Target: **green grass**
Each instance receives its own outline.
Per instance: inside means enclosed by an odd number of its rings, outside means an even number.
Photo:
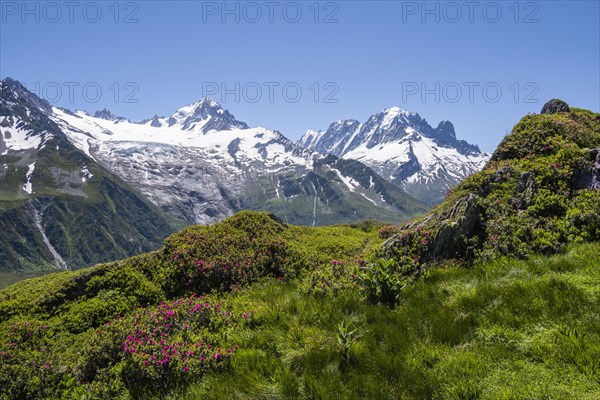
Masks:
[[[229,371],[207,376],[202,380],[170,394],[166,399],[255,399],[308,398],[340,399],[351,398],[385,399],[400,398],[442,399],[463,398],[507,399],[517,398],[590,399],[600,397],[600,269],[596,260],[600,243],[575,247],[566,255],[522,261],[506,260],[478,266],[474,269],[438,268],[432,270],[429,276],[404,292],[402,304],[395,309],[366,304],[356,292],[325,298],[303,295],[295,284],[264,283],[230,296],[237,305],[256,309],[256,320],[254,326],[236,333],[235,340],[243,350],[234,356]],[[350,364],[344,367],[341,350],[336,341],[337,325],[342,321],[352,321],[359,339],[350,349]]]
[[[410,280],[394,307],[370,303],[356,275],[355,259],[371,259],[381,242],[377,224],[308,228],[285,225],[263,213],[242,213],[211,227],[191,227],[167,240],[165,249],[126,260],[72,272],[63,272],[19,282],[0,292],[0,399],[66,398],[175,399],[427,399],[599,398],[600,394],[600,268],[597,262],[600,243],[578,244],[562,255],[517,260],[506,258],[490,262],[479,261],[468,268],[456,263],[432,265],[421,277]],[[192,366],[194,372],[183,372],[184,359],[162,369],[143,365],[146,356],[124,354],[122,344],[129,336],[166,328],[168,344],[208,342],[216,348],[237,348],[221,363]],[[207,265],[225,259],[242,260],[250,252],[260,261],[241,275],[227,275],[216,269],[194,278],[199,286],[173,285],[187,276],[172,256],[174,249],[191,249],[191,258],[199,248]],[[200,287],[213,292],[205,300],[224,311],[212,312],[198,320],[190,319],[185,305]],[[172,329],[152,316],[165,314],[178,299],[183,299]],[[338,339],[342,322],[354,332],[352,344],[343,348]],[[159,355],[160,349],[145,343],[146,350]],[[187,332],[186,324],[196,327]]]
[[[192,226],[166,239],[163,249],[131,258],[76,271],[57,273],[20,282],[0,291],[0,400],[12,399],[374,399],[600,399],[600,264],[599,191],[580,188],[576,178],[591,167],[591,150],[600,144],[600,115],[575,108],[571,113],[525,117],[504,140],[485,170],[461,182],[438,208],[405,230],[374,223],[307,228],[288,225],[268,213],[243,212],[212,226]],[[478,214],[472,229],[449,231],[474,212]],[[452,249],[442,257],[427,257],[434,249]],[[391,253],[381,246],[386,236],[393,245]],[[476,197],[468,214],[464,198]],[[104,247],[95,245],[88,254],[100,255]],[[518,189],[529,174],[529,189]],[[339,338],[351,330],[351,340]],[[394,260],[375,260],[381,254]]]

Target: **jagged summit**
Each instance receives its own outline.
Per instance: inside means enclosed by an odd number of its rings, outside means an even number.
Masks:
[[[449,121],[441,121],[438,125],[438,126],[435,130],[443,137],[448,137],[454,139],[456,139],[456,135],[454,125]]]
[[[103,109],[96,111],[94,115],[95,118],[99,118],[110,121],[127,121],[127,119],[123,117],[116,116],[110,111],[106,108],[103,108]]]
[[[249,127],[245,122],[239,121],[216,101],[208,97],[203,98],[180,108],[168,117],[160,117],[156,114],[151,118],[141,120],[139,124],[155,127],[175,127],[183,130],[203,133],[207,133],[211,131],[227,131],[235,129],[249,129]]]
[[[15,106],[20,104],[21,105],[30,104],[44,112],[51,112],[52,107],[48,101],[40,98],[36,95],[28,90],[22,83],[9,77],[5,77],[0,83],[0,98],[5,104]]]
[[[384,177],[415,196],[431,203],[439,202],[447,190],[466,176],[480,169],[489,157],[476,146],[456,138],[455,128],[450,121],[441,121],[435,129],[416,112],[410,112],[397,107],[389,107],[373,115],[364,123],[354,120],[343,120],[332,123],[326,131],[309,131],[298,141],[299,145],[318,152],[361,161],[373,168]]]

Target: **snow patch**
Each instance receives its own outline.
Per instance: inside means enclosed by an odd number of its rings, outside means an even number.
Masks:
[[[82,172],[82,176],[81,178],[83,183],[85,183],[89,178],[93,177],[93,174],[90,173],[87,167],[87,166],[83,168],[82,167],[81,174]]]
[[[333,170],[340,179],[348,187],[350,191],[354,192],[358,188],[360,187],[360,184],[353,179],[354,178],[344,176],[340,171],[334,168]]]
[[[6,121],[5,117],[1,123],[0,121],[0,133],[6,145],[6,149],[2,153],[2,155],[7,154],[9,150],[15,151],[24,150],[35,148],[37,149],[43,141],[43,133],[33,135],[33,130],[26,130],[14,127],[19,125],[22,121],[17,121],[14,126],[2,127],[2,122]]]
[[[377,205],[377,202],[373,200],[367,196],[363,193],[360,193],[363,197],[375,205]]]
[[[31,195],[33,191],[33,187],[31,181],[31,176],[34,171],[36,162],[32,162],[34,163],[28,165],[28,170],[26,173],[26,178],[27,182],[23,185],[23,190],[27,193]]]

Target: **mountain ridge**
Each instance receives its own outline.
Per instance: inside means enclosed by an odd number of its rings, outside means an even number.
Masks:
[[[50,104],[29,92],[17,81],[5,79],[0,87],[0,227],[4,235],[0,245],[0,270],[34,270],[85,266],[128,256],[158,247],[166,235],[176,230],[176,225],[134,189],[73,146],[62,130],[48,116]]]
[[[343,171],[336,172],[341,178],[331,174],[332,163],[315,162],[327,157],[298,146],[280,132],[260,127],[252,128],[235,117],[214,100],[206,97],[176,110],[171,116],[145,119],[137,123],[115,119],[109,111],[103,112],[108,118],[97,118],[85,113],[54,108],[52,117],[73,143],[107,168],[114,170],[163,209],[190,223],[212,223],[243,209],[274,211],[283,219],[291,208],[296,224],[322,224],[353,221],[378,217],[396,221],[427,209],[397,189],[379,185],[378,189],[348,185],[343,180],[358,179]],[[329,189],[321,192],[319,180],[314,176],[330,176]],[[293,197],[286,196],[290,187],[303,188],[293,191]],[[401,204],[407,204],[407,210],[396,208]],[[336,216],[344,215],[346,219],[336,220]],[[352,210],[349,215],[344,208]],[[312,215],[303,218],[303,213]]]
[[[107,109],[98,110],[92,117],[88,112],[54,107],[27,90],[17,81],[7,77],[0,88],[0,166],[2,197],[1,223],[10,237],[2,245],[3,269],[29,270],[84,266],[153,249],[176,227],[194,223],[214,223],[244,209],[271,211],[289,223],[311,226],[374,219],[401,222],[427,210],[427,206],[412,198],[394,186],[382,183],[376,174],[364,165],[337,161],[299,147],[279,132],[261,128],[250,128],[211,99],[205,98],[179,109],[170,116],[139,123],[115,115]],[[21,244],[25,236],[36,238],[25,249]],[[40,126],[31,130],[32,122]],[[98,234],[98,240],[89,236]]]
[[[326,131],[309,131],[298,140],[297,145],[326,154],[332,154],[339,157],[361,161],[408,193],[430,204],[440,202],[446,191],[463,178],[480,169],[489,156],[476,146],[456,138],[454,126],[450,121],[441,121],[435,129],[417,113],[403,110],[398,107],[391,107],[374,114],[364,123],[354,120],[339,120],[331,124]]]

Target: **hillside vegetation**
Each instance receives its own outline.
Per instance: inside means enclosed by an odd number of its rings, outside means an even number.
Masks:
[[[167,238],[162,249],[147,254],[78,271],[64,272],[20,282],[0,291],[0,399],[449,399],[511,399],[515,398],[590,399],[600,398],[600,289],[598,199],[598,159],[591,158],[599,144],[600,116],[586,110],[564,110],[557,113],[527,116],[506,137],[485,170],[465,180],[432,213],[399,228],[374,222],[313,228],[290,226],[269,213],[243,212],[212,226],[192,226]],[[545,154],[547,143],[561,144]],[[525,140],[530,154],[519,153]]]
[[[393,306],[383,301],[371,301],[359,266],[380,241],[377,226],[306,228],[286,226],[266,214],[242,213],[211,227],[193,227],[169,238],[161,251],[76,272],[64,272],[20,282],[0,292],[0,399],[50,398],[216,398],[516,398],[593,398],[600,394],[600,349],[598,244],[578,245],[564,255],[525,261],[503,260],[467,268],[449,265],[430,268],[424,276],[401,289]]]
[[[397,233],[385,244],[383,254],[412,264],[416,271],[425,264],[436,260],[455,259],[470,261],[479,259],[490,260],[502,256],[525,258],[534,254],[552,254],[563,251],[569,243],[596,241],[600,238],[600,136],[600,114],[580,109],[569,109],[563,101],[555,100],[547,104],[564,104],[568,111],[548,114],[533,114],[525,116],[502,141],[484,170],[467,178],[448,193],[445,201],[431,212],[422,217],[399,228]]]

